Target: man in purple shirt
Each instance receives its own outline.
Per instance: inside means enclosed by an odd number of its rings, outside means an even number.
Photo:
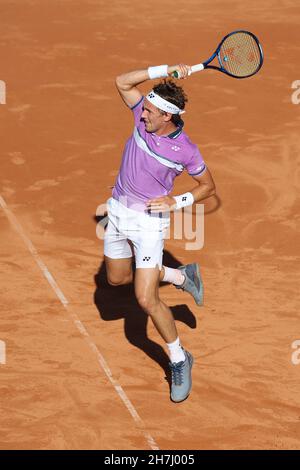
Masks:
[[[192,143],[183,130],[183,122],[181,118],[187,98],[182,88],[171,80],[164,80],[158,84],[144,97],[136,86],[149,79],[166,78],[177,72],[182,80],[190,75],[190,66],[181,64],[173,66],[164,65],[126,73],[116,78],[116,85],[122,99],[132,111],[134,118],[134,130],[124,149],[120,171],[112,195],[108,202],[108,216],[109,220],[104,241],[104,252],[108,282],[112,285],[119,285],[129,283],[133,281],[132,256],[135,256],[136,269],[134,281],[135,293],[139,304],[151,318],[155,327],[166,343],[170,356],[170,366],[172,374],[171,400],[178,403],[188,397],[192,384],[191,371],[194,357],[181,346],[171,309],[159,297],[159,281],[173,283],[176,288],[189,292],[199,306],[203,304],[203,286],[198,263],[193,263],[174,269],[162,265],[164,238],[170,222],[169,210],[176,210],[207,198],[215,193],[215,186],[211,175],[196,145]],[[198,184],[187,193],[171,197],[175,177],[180,175],[185,169]]]

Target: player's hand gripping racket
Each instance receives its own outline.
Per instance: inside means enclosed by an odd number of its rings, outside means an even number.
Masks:
[[[232,77],[240,79],[249,77],[257,73],[260,69],[263,63],[263,51],[258,39],[253,33],[246,31],[240,30],[232,32],[223,38],[223,39],[212,56],[206,61],[200,64],[197,64],[191,67],[190,74],[196,72],[203,70],[208,68],[218,70]],[[208,65],[217,57],[220,66],[212,65]],[[180,73],[176,71],[171,74],[176,78],[180,78]]]

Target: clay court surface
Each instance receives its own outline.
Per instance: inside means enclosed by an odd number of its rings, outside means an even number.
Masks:
[[[0,77],[7,86],[6,104],[0,106],[1,160],[0,187],[1,203],[0,208],[1,302],[0,339],[6,343],[6,364],[0,364],[1,449],[295,449],[300,447],[300,366],[292,363],[292,343],[300,338],[299,313],[299,217],[300,105],[291,104],[292,83],[300,78],[299,6],[289,0],[236,1],[200,0],[153,2],[85,0],[1,0]],[[205,221],[205,243],[202,250],[185,251],[186,240],[167,239],[165,264],[172,266],[199,261],[205,284],[205,307],[196,307],[191,297],[169,285],[161,286],[161,296],[174,312],[182,342],[195,356],[192,395],[179,406],[169,401],[169,386],[165,377],[168,361],[161,339],[135,301],[131,287],[108,288],[103,265],[103,242],[96,237],[96,208],[108,199],[117,174],[124,143],[132,131],[133,119],[117,94],[114,83],[117,74],[151,65],[184,62],[191,65],[207,58],[224,34],[236,29],[247,29],[257,34],[263,44],[266,60],[260,74],[247,80],[235,80],[213,71],[201,72],[183,82],[190,99],[185,118],[187,132],[200,149],[216,181],[218,198],[207,199]],[[175,195],[188,191],[194,183],[187,174],[177,179]],[[141,87],[144,93],[152,86],[148,82]]]

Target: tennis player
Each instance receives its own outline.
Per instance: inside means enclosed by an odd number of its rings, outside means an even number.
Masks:
[[[108,224],[104,240],[104,251],[108,282],[114,286],[133,282],[132,257],[135,256],[136,269],[134,279],[135,292],[138,303],[151,318],[155,327],[167,345],[170,357],[170,367],[172,375],[171,401],[180,402],[186,399],[191,391],[192,381],[191,371],[194,357],[181,346],[171,309],[159,298],[159,281],[168,282],[192,295],[197,305],[203,305],[203,286],[198,264],[194,263],[181,266],[176,270],[162,265],[164,240],[170,221],[170,210],[177,210],[203,200],[215,193],[215,186],[211,175],[197,147],[184,132],[182,116],[187,100],[186,93],[170,77],[173,72],[179,72],[180,79],[186,79],[190,73],[190,66],[181,64],[173,66],[164,65],[122,74],[116,78],[116,85],[122,99],[131,110],[134,118],[134,130],[125,147],[119,172],[111,197],[108,201]],[[194,187],[184,194],[171,196],[174,181],[185,169],[195,182]],[[164,78],[144,97],[137,85],[149,80]]]

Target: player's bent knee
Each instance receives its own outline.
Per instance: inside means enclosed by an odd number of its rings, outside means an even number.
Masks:
[[[137,301],[142,309],[146,312],[151,315],[151,312],[153,312],[158,302],[157,299],[151,297],[147,295],[136,295]]]
[[[120,278],[120,277],[107,276],[107,281],[109,285],[114,286],[118,286],[128,284],[132,282],[132,276],[130,275],[125,277]]]

